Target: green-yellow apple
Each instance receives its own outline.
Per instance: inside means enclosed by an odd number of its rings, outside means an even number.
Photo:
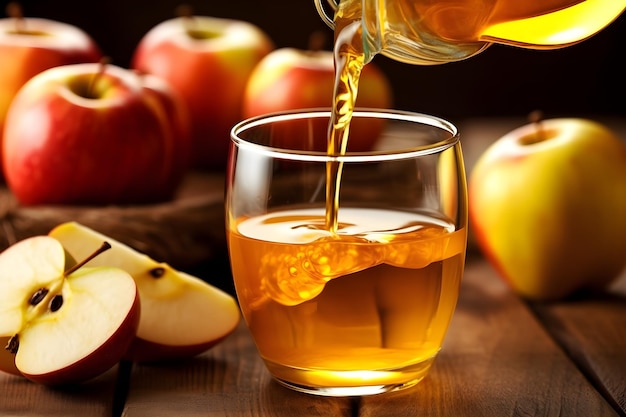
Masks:
[[[471,173],[469,184],[470,223],[478,245],[500,273],[523,297],[535,300],[553,300],[565,298],[578,290],[603,288],[619,275],[626,263],[626,146],[618,136],[605,126],[591,120],[575,118],[558,118],[522,126],[499,139],[480,156]]]
[[[99,375],[119,362],[134,339],[139,322],[140,308],[137,287],[131,276],[121,269],[109,267],[84,267],[82,263],[66,269],[68,264],[65,250],[59,241],[49,236],[37,236],[17,242],[0,254],[0,337],[9,338],[5,348],[15,357],[15,367],[21,375],[36,382],[48,385],[64,385],[81,382]],[[89,248],[93,257],[106,248],[102,241],[94,248]]]
[[[0,60],[2,67],[0,74],[0,143],[1,141],[5,117],[10,103],[16,93],[30,78],[46,69],[62,65],[90,62],[98,62],[101,58],[101,52],[95,41],[85,32],[74,26],[56,21],[38,18],[25,18],[17,16],[0,19]],[[1,147],[0,149],[0,170],[1,168]]]
[[[61,66],[46,70],[33,77],[19,90],[10,106],[6,120],[3,148],[5,175],[8,186],[22,205],[50,204],[136,204],[166,201],[172,198],[188,167],[190,141],[185,108],[177,92],[162,80],[113,65],[90,63]]]
[[[190,112],[192,124],[193,167],[214,170],[225,167],[230,139],[229,134],[231,127],[242,118],[241,107],[244,89],[249,75],[260,59],[274,48],[272,41],[261,29],[249,22],[203,16],[186,16],[164,21],[149,30],[140,41],[134,53],[131,66],[139,71],[154,74],[164,79],[180,92]]]
[[[286,110],[313,108],[331,109],[335,79],[333,52],[324,50],[304,50],[292,48],[281,48],[273,51],[264,57],[251,74],[246,87],[243,104],[243,114],[245,118]],[[388,78],[375,63],[371,62],[364,67],[360,76],[356,106],[371,108],[390,108],[392,104],[392,89]],[[356,151],[370,150],[378,137],[383,125],[379,121],[371,120],[367,122],[360,120],[351,125],[350,130],[349,150]],[[312,148],[324,149],[327,139],[328,121],[324,121],[315,127],[310,142],[321,144]],[[288,141],[296,141],[299,137],[292,137]],[[280,146],[290,146],[288,142]]]
[[[86,253],[86,249],[103,240],[111,244],[111,249],[91,261],[90,265],[104,265],[117,267],[123,269],[132,275],[138,287],[142,309],[137,336],[126,357],[137,362],[149,362],[194,356],[217,344],[234,331],[241,318],[238,305],[233,297],[217,288],[197,278],[176,270],[167,264],[158,262],[124,244],[76,222],[68,222],[55,227],[49,235],[59,240],[73,257],[82,258]]]

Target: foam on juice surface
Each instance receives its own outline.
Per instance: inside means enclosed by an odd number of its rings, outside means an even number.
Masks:
[[[330,280],[384,263],[405,268],[423,268],[432,262],[444,259],[458,252],[458,248],[449,248],[454,226],[443,220],[424,215],[408,212],[371,209],[347,208],[340,210],[337,233],[332,233],[324,229],[324,209],[315,209],[283,211],[247,219],[238,224],[238,232],[249,238],[265,241],[274,248],[265,252],[261,261],[260,273],[263,290],[268,297],[284,305],[296,305],[316,297]]]

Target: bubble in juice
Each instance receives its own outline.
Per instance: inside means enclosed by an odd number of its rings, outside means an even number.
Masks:
[[[318,210],[281,212],[244,220],[237,225],[237,231],[233,236],[242,235],[252,239],[246,245],[246,253],[255,254],[257,270],[249,272],[259,278],[258,286],[263,296],[285,305],[296,305],[314,298],[322,292],[326,283],[333,279],[361,271],[383,263],[406,268],[422,268],[434,261],[444,259],[449,248],[450,234],[455,227],[442,221],[406,212],[390,212],[362,209],[341,210],[347,219],[340,218],[337,233],[331,233],[324,229],[324,213]],[[251,263],[250,255],[247,260],[242,257],[241,262]]]

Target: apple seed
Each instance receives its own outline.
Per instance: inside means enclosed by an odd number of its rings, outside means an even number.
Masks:
[[[165,268],[161,267],[158,267],[151,269],[149,273],[154,278],[161,278],[165,273]]]
[[[10,338],[6,346],[5,345],[5,349],[9,351],[10,353],[15,354],[17,353],[19,346],[19,336],[16,334]]]
[[[63,303],[63,296],[61,295],[55,295],[50,302],[50,303],[49,307],[51,312],[55,312],[59,310],[62,307]]]
[[[45,297],[48,293],[50,291],[46,288],[41,288],[35,292],[31,297],[29,301],[29,305],[35,306],[39,304]]]

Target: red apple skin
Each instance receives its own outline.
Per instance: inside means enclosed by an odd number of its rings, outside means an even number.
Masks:
[[[23,376],[36,383],[49,386],[65,386],[77,384],[88,380],[100,375],[114,366],[122,360],[124,355],[135,338],[136,332],[139,326],[140,312],[140,302],[138,290],[136,291],[135,300],[126,318],[114,334],[102,345],[96,350],[86,357],[65,368],[52,372],[44,374],[35,374],[23,373]]]
[[[102,57],[101,50],[93,39],[85,32],[71,25],[46,19],[34,18],[25,18],[22,22],[28,33],[16,33],[16,20],[11,18],[0,19],[0,60],[3,64],[0,74],[0,143],[1,141],[5,118],[11,101],[19,89],[33,76],[45,70],[56,66],[90,62],[98,62]],[[1,147],[0,149],[0,165],[1,163]]]
[[[160,118],[163,121],[168,121],[171,123],[173,163],[172,172],[165,186],[162,188],[164,200],[171,199],[180,184],[191,167],[192,146],[191,129],[191,122],[189,113],[186,104],[177,92],[164,80],[149,74],[141,74],[142,82],[146,93],[153,93],[155,98],[161,105],[164,111]]]
[[[35,76],[18,92],[7,114],[3,147],[5,173],[7,184],[19,202],[24,205],[58,204],[89,205],[122,204],[139,204],[165,201],[171,198],[182,175],[178,170],[187,165],[178,159],[186,153],[184,149],[179,152],[178,145],[185,144],[183,129],[173,127],[169,115],[170,111],[164,105],[166,93],[158,94],[154,87],[145,87],[142,77],[132,71],[109,65],[101,77],[99,87],[100,97],[96,99],[85,98],[75,92],[85,87],[93,76],[101,70],[99,64],[77,64],[49,69]]]
[[[334,70],[333,53],[329,51],[309,51],[290,48],[280,48],[270,53],[259,63],[251,75],[244,94],[243,113],[245,118],[276,112],[297,109],[320,108],[331,109],[335,78]],[[364,67],[360,76],[356,107],[387,109],[392,106],[393,100],[391,85],[387,77],[375,63],[371,62]],[[359,121],[351,125],[348,151],[370,151],[384,126],[381,122],[372,120],[367,122]],[[315,150],[324,150],[327,142],[327,121],[315,126]],[[280,145],[290,147],[300,147],[293,142],[296,138],[292,137]]]
[[[192,123],[192,166],[200,169],[219,170],[225,168],[232,126],[242,118],[241,109],[243,94],[248,77],[261,58],[274,49],[273,43],[263,31],[248,22],[200,16],[193,16],[193,36],[187,29],[188,18],[176,18],[162,22],[146,33],[139,43],[133,55],[131,67],[141,72],[151,73],[164,79],[178,91],[187,105]]]

